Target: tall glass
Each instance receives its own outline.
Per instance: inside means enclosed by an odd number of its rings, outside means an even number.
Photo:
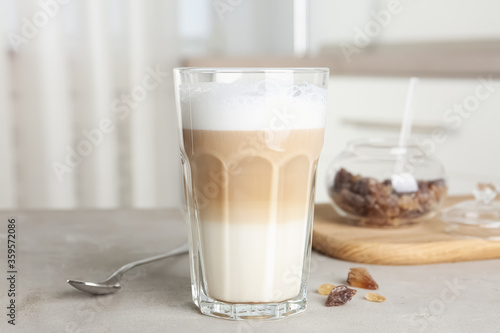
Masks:
[[[189,229],[192,299],[204,314],[228,319],[279,318],[303,311],[306,306],[307,283],[310,259],[316,171],[318,160],[323,143],[326,107],[326,93],[329,70],[324,68],[176,68],[175,73],[176,99],[179,124],[181,158],[184,170],[184,183]]]

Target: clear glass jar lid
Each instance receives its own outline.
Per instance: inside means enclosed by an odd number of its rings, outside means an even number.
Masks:
[[[476,237],[491,240],[500,240],[500,201],[495,201],[497,194],[495,187],[491,184],[479,183],[473,191],[475,200],[464,201],[443,210],[441,214],[441,218],[447,225],[447,231],[451,233],[467,236]]]

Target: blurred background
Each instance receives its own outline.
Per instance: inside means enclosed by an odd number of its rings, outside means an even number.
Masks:
[[[398,135],[410,75],[422,78],[415,97],[414,138],[439,158],[446,168],[451,194],[469,193],[476,182],[485,181],[500,185],[500,19],[500,0],[272,0],[0,0],[0,205],[0,209],[54,209],[134,207],[141,208],[178,206],[183,198],[171,69],[177,66],[328,66],[331,71],[325,144],[319,168],[317,202],[327,202],[324,178],[328,164],[350,140],[367,137],[394,137]]]

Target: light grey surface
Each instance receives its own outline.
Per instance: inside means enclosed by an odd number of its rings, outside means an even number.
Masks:
[[[117,294],[106,296],[91,296],[73,289],[64,281],[68,278],[102,279],[124,263],[163,252],[185,241],[185,227],[179,216],[173,211],[132,210],[128,211],[98,211],[0,212],[0,249],[3,271],[6,271],[6,249],[7,217],[16,215],[18,226],[18,314],[16,328],[8,325],[5,313],[1,315],[0,332],[233,332],[238,333],[257,332],[500,332],[500,260],[419,266],[390,266],[362,265],[331,259],[314,252],[309,287],[308,308],[305,312],[282,320],[269,322],[255,321],[232,322],[202,315],[191,301],[188,262],[187,256],[173,258],[134,269],[126,275],[122,284],[124,288]],[[316,288],[323,283],[343,284],[350,267],[366,266],[380,285],[379,293],[387,297],[386,303],[372,303],[363,299],[367,291],[360,289],[352,301],[344,306],[331,308],[324,306],[325,297],[316,293]],[[8,287],[6,279],[2,279],[0,294],[0,307],[6,313]]]

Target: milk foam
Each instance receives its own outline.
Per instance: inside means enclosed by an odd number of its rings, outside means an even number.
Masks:
[[[323,128],[326,114],[326,89],[317,86],[306,82],[292,85],[290,81],[267,80],[263,81],[251,81],[241,79],[230,83],[210,82],[204,82],[193,84],[183,84],[179,87],[182,117],[182,126],[186,129],[234,131],[243,130],[279,130],[300,129]]]

